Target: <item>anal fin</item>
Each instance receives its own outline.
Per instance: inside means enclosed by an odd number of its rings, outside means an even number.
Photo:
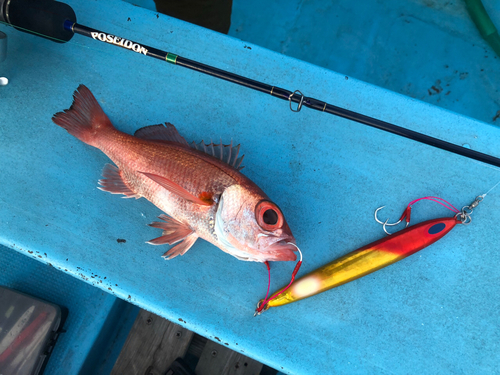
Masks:
[[[163,214],[158,217],[164,221],[160,222],[154,222],[148,225],[153,227],[163,229],[162,236],[149,241],[147,242],[154,245],[169,244],[173,244],[182,241],[164,254],[162,255],[167,259],[171,259],[179,255],[184,255],[191,247],[199,236],[187,225]]]
[[[102,174],[104,178],[99,180],[98,182],[101,186],[98,187],[98,189],[109,192],[113,194],[125,194],[124,198],[140,198],[128,185],[124,180],[121,171],[117,167],[110,164],[106,164],[103,170]]]
[[[190,249],[197,239],[199,237],[194,233],[192,233],[192,234],[188,236],[181,242],[162,255],[162,257],[169,260],[179,255],[183,255]]]

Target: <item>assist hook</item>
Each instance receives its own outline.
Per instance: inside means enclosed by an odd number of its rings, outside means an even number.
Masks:
[[[427,200],[435,202],[454,212],[456,215],[457,219],[466,225],[472,221],[470,216],[473,210],[483,199],[487,193],[476,197],[475,201],[468,206],[463,207],[461,211],[459,210],[447,201],[439,197],[433,196],[429,196],[413,200],[413,201],[409,203],[407,207],[398,221],[394,223],[388,223],[389,218],[384,222],[378,219],[377,215],[378,211],[385,207],[385,206],[380,207],[376,210],[374,215],[375,219],[378,223],[383,225],[384,232],[389,235],[392,234],[387,231],[386,226],[394,226],[400,224],[404,219],[406,222],[406,226],[407,228],[410,222],[411,211],[412,205],[419,201],[423,200]]]
[[[393,223],[388,223],[389,219],[388,219],[384,222],[378,219],[377,214],[381,209],[385,207],[386,206],[383,206],[376,209],[374,215],[375,220],[380,224],[383,225],[383,229],[384,231],[387,235],[391,235],[392,234],[388,232],[386,228],[388,226],[395,226],[399,224],[404,220],[406,219],[406,224],[405,228],[409,226],[410,220],[411,206],[407,207],[407,208],[403,213],[401,217],[397,222]]]

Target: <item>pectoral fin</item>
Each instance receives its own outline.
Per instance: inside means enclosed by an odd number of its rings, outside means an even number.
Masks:
[[[179,185],[172,181],[162,176],[157,175],[145,172],[139,172],[146,176],[166,189],[179,196],[191,202],[201,205],[209,206],[213,204],[213,202],[209,194],[203,192],[199,198],[195,196]]]

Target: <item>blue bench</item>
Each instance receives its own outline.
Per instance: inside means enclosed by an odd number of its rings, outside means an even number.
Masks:
[[[472,225],[459,227],[432,247],[395,265],[324,294],[253,317],[256,302],[265,295],[268,273],[262,264],[241,262],[201,240],[184,256],[167,262],[160,257],[167,249],[144,243],[160,234],[148,226],[161,212],[148,201],[122,199],[96,189],[102,168],[109,160],[99,151],[79,142],[51,122],[51,115],[70,106],[72,93],[81,82],[88,86],[118,129],[130,133],[145,125],[172,122],[188,141],[213,138],[240,143],[246,156],[244,173],[260,186],[282,209],[304,255],[303,274],[384,235],[373,219],[374,209],[386,204],[385,214],[395,218],[412,199],[435,194],[461,207],[488,190],[500,179],[499,171],[483,164],[326,114],[305,109],[298,113],[291,112],[287,103],[251,90],[78,36],[64,46],[0,26],[9,36],[9,52],[0,72],[11,80],[8,86],[0,87],[0,159],[2,163],[0,206],[0,244],[53,267],[111,295],[162,316],[200,334],[284,372],[304,374],[363,372],[494,372],[499,361],[498,309],[500,190],[493,190],[475,212]],[[495,127],[259,47],[203,29],[115,0],[85,3],[69,0],[81,23],[264,82],[302,92],[308,96],[499,157],[500,153],[500,129]],[[420,203],[411,215],[414,222],[450,215],[445,209],[431,203]],[[294,265],[290,263],[272,263],[273,290],[288,282]]]

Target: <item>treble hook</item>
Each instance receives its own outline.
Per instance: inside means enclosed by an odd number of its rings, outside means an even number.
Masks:
[[[382,225],[383,225],[383,229],[384,231],[387,235],[391,235],[392,234],[388,232],[386,228],[386,226],[395,226],[401,223],[406,217],[406,210],[405,213],[403,215],[397,222],[393,223],[388,223],[389,218],[384,222],[380,221],[377,216],[378,211],[385,207],[386,206],[382,206],[375,210],[374,217],[377,222],[378,223]],[[409,223],[409,221],[407,221],[405,228],[408,227]]]

